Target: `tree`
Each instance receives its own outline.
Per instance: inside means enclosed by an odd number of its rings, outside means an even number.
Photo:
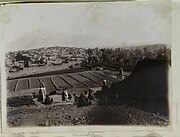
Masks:
[[[15,60],[18,61],[30,61],[31,60],[30,57],[26,56],[23,56],[19,51],[15,57]]]
[[[86,53],[89,55],[87,56],[92,56],[93,54],[93,49],[90,49],[90,48],[86,50]]]
[[[22,61],[23,60],[23,56],[19,51],[15,57],[16,61]]]

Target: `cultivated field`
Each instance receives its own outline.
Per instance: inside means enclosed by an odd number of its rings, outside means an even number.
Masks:
[[[10,91],[15,91],[16,89],[17,81],[19,80],[9,80],[7,83],[7,89]]]
[[[150,126],[166,126],[170,123],[168,117],[153,113],[146,112],[138,109],[134,107],[121,105],[109,106],[104,106],[93,104],[89,106],[83,107],[78,107],[74,104],[61,105],[57,103],[54,103],[50,105],[42,105],[38,106],[32,103],[30,98],[29,100],[28,96],[22,96],[20,103],[21,103],[22,99],[26,104],[18,106],[17,104],[19,97],[10,98],[9,103],[17,105],[14,107],[10,106],[7,110],[7,124],[11,127],[47,126],[60,126],[65,125],[63,126],[74,125],[128,125],[135,126],[133,125]],[[102,80],[91,73],[87,72],[80,73],[82,74],[76,73],[70,74],[72,78],[70,79],[76,78],[82,87],[77,88],[76,83],[71,82],[72,85],[70,85],[64,81],[68,79],[61,79],[61,75],[49,77],[35,78],[30,78],[30,82],[32,86],[32,81],[38,83],[39,80],[47,80],[44,86],[49,85],[46,83],[51,83],[47,89],[50,91],[55,89],[54,85],[52,83],[54,83],[58,88],[63,87],[69,88],[68,89],[71,94],[75,93],[79,95],[81,91],[81,93],[89,87],[93,87],[97,86],[98,87],[102,84]],[[20,93],[25,94],[29,93],[32,94],[35,90],[30,86],[31,89],[16,91],[11,93],[19,95]],[[8,81],[9,85],[17,82],[15,81]],[[69,77],[68,75],[65,77]],[[11,87],[13,90],[12,86]]]
[[[24,90],[29,88],[28,79],[21,79],[19,80],[18,80],[15,90],[15,91]]]
[[[7,80],[8,99],[7,100],[7,123],[10,127],[39,126],[48,126],[87,125],[125,125],[160,126],[166,126],[169,124],[169,120],[168,116],[162,115],[159,113],[155,113],[149,112],[144,110],[131,105],[122,105],[124,104],[116,105],[99,105],[97,100],[93,101],[92,105],[87,106],[83,107],[77,107],[77,104],[67,104],[63,102],[59,101],[61,95],[57,94],[57,99],[53,97],[54,103],[49,105],[38,104],[37,100],[33,98],[32,93],[38,93],[40,84],[40,82],[44,82],[46,89],[48,94],[56,91],[61,93],[61,88],[66,88],[71,95],[75,93],[79,96],[83,92],[89,88],[101,89],[104,80],[106,80],[109,86],[113,83],[118,82],[122,80],[114,77],[111,75],[111,71],[104,73],[106,71],[84,71],[82,72],[70,73],[44,76],[23,78],[19,79],[11,80]],[[125,77],[130,74],[128,72],[127,75],[125,73]]]
[[[8,80],[7,83],[7,90],[12,91],[20,91],[29,90],[37,88],[39,88],[40,84],[40,82],[44,82],[44,84],[46,88],[48,94],[59,89],[63,88],[72,89],[70,88],[77,89],[75,88],[80,89],[98,87],[102,86],[103,81],[104,79],[107,80],[108,85],[111,85],[111,83],[120,81],[120,79],[114,78],[110,76],[106,75],[99,71],[84,71],[86,72],[71,73],[59,75],[50,76],[36,77],[32,78],[28,78],[13,80]]]
[[[30,86],[31,90],[33,88],[39,88],[40,84],[40,82],[38,78],[31,78],[29,79],[30,81]]]

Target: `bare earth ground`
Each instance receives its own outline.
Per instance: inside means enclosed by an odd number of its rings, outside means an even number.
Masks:
[[[167,126],[169,123],[168,117],[163,116],[156,114],[143,111],[132,107],[120,106],[121,105],[115,106],[100,106],[96,104],[88,106],[80,107],[79,108],[75,105],[71,104],[67,105],[63,105],[35,106],[35,105],[28,107],[30,106],[25,106],[14,108],[8,108],[7,118],[8,120],[7,122],[10,127],[19,127],[40,126],[46,126],[79,125],[142,125],[146,126],[150,125],[157,126]]]

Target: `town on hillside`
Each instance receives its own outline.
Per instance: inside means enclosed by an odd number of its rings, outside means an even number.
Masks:
[[[6,69],[9,73],[16,72],[25,68],[35,67],[48,66],[60,66],[64,64],[68,64],[69,62],[73,62],[73,64],[68,65],[68,68],[90,67],[105,67],[109,69],[115,69],[119,67],[120,67],[126,70],[132,70],[136,64],[137,61],[145,58],[156,59],[165,59],[170,60],[170,49],[165,45],[151,45],[147,46],[132,47],[126,48],[102,48],[100,49],[96,47],[97,48],[92,49],[88,48],[88,49],[83,48],[71,47],[47,47],[35,49],[23,50],[8,52],[6,55],[6,59],[5,63],[6,65]]]

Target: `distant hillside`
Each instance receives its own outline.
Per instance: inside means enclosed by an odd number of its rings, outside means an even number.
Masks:
[[[88,47],[88,44],[90,48],[93,45],[98,45],[98,44],[102,45],[103,43],[107,43],[109,40],[103,36],[96,33],[77,34],[75,35],[57,32],[54,32],[46,30],[38,30],[40,31],[35,31],[29,32],[15,40],[11,42],[8,48],[8,49],[12,51],[15,50],[25,50],[34,48],[47,47],[58,46],[62,45],[70,47]],[[103,40],[105,39],[106,41]]]

